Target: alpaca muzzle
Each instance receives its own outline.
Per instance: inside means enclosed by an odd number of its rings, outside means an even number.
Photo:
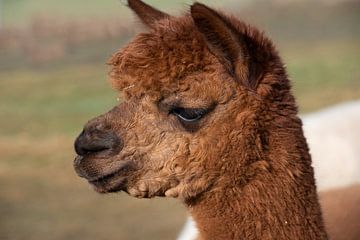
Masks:
[[[100,154],[104,155],[109,154],[120,151],[122,147],[121,140],[115,133],[107,131],[103,131],[96,129],[92,130],[84,129],[80,135],[77,138],[74,145],[76,153],[80,156],[84,157],[91,154],[95,154],[99,155]]]
[[[102,129],[101,125],[95,125],[97,126],[87,124],[75,141],[74,145],[75,151],[78,155],[74,161],[74,165],[75,169],[79,176],[87,178],[91,177],[95,173],[89,173],[90,167],[84,167],[84,165],[88,165],[91,161],[91,165],[95,165],[100,164],[100,161],[107,159],[117,154],[122,150],[123,146],[123,142],[121,138],[114,132],[110,130],[106,130]]]

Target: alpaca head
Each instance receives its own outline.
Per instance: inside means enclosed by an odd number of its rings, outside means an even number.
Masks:
[[[234,18],[225,15],[198,3],[192,4],[190,13],[180,17],[172,17],[153,8],[138,0],[129,0],[129,6],[149,29],[145,32],[138,35],[125,47],[115,54],[108,62],[112,67],[110,75],[114,87],[122,93],[123,101],[108,112],[88,122],[74,145],[79,156],[74,163],[77,173],[88,180],[98,192],[125,191],[136,197],[170,196],[188,199],[217,187],[219,183],[241,181],[249,177],[253,156],[259,156],[266,147],[266,136],[263,124],[265,118],[272,121],[267,112],[281,109],[276,103],[281,103],[281,108],[295,111],[284,69],[271,42],[258,31]]]

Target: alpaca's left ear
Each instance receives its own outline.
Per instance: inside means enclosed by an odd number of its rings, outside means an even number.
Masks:
[[[136,14],[142,21],[146,26],[152,27],[155,23],[155,22],[165,18],[169,17],[169,15],[158,10],[143,2],[139,0],[128,0],[128,5]]]
[[[197,28],[204,36],[208,44],[209,49],[225,66],[232,75],[241,83],[250,88],[255,88],[257,84],[250,81],[249,70],[249,56],[247,47],[243,36],[237,32],[231,23],[219,13],[212,9],[200,3],[194,3],[191,7],[191,15]]]

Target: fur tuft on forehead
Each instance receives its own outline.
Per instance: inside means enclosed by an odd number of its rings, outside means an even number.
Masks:
[[[181,84],[181,80],[187,76],[199,71],[211,71],[210,68],[216,61],[216,57],[212,56],[206,46],[205,40],[197,30],[190,16],[178,18],[170,18],[159,21],[154,28],[147,33],[142,33],[135,37],[135,39],[113,56],[108,62],[112,67],[110,73],[110,77],[112,84],[117,90],[122,91],[128,96],[135,96],[139,97],[144,92],[151,93],[163,91],[170,91]]]
[[[148,32],[138,34],[130,43],[113,55],[108,64],[112,66],[110,77],[113,87],[124,94],[126,98],[135,97],[139,98],[145,94],[155,96],[159,98],[178,90],[185,89],[190,85],[189,81],[184,81],[187,77],[197,74],[200,78],[210,74],[220,75],[224,72],[239,84],[257,93],[263,97],[269,96],[275,99],[287,98],[290,88],[285,69],[272,41],[257,29],[243,22],[232,16],[206,9],[199,13],[197,8],[192,10],[192,15],[187,15],[180,17],[167,17],[157,21],[150,27]]]

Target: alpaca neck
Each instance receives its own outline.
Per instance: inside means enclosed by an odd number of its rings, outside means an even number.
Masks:
[[[193,200],[188,201],[187,204],[199,230],[201,240],[220,239],[320,239],[327,239],[323,224],[311,167],[311,162],[304,138],[297,139],[293,145],[286,149],[280,146],[290,139],[286,138],[282,136],[271,140],[268,156],[266,161],[257,160],[245,171],[254,171],[254,175],[245,181],[237,180],[220,183],[210,191],[205,193]],[[302,136],[301,127],[300,132],[294,133]],[[298,143],[303,146],[299,151]],[[288,142],[282,146],[289,146]]]

